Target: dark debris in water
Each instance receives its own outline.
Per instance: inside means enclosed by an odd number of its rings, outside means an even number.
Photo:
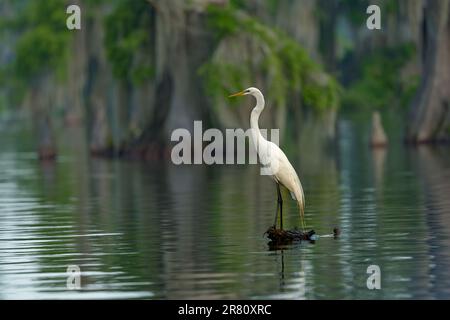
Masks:
[[[265,233],[270,240],[269,246],[277,246],[288,245],[296,242],[305,241],[315,242],[317,238],[316,234],[314,230],[306,231],[308,232],[303,232],[299,230],[292,230],[276,229],[275,226],[271,226]],[[335,238],[339,236],[340,232],[339,228],[333,228],[333,235]]]

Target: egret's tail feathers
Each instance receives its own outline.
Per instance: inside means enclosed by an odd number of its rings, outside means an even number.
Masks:
[[[301,223],[302,231],[306,232],[306,226],[304,216],[304,201],[298,201],[299,210]]]
[[[301,225],[304,232],[306,231],[306,226],[304,217],[305,203],[305,199],[303,189],[300,183],[300,191],[298,196],[297,197],[296,196],[299,209],[300,217],[301,221]]]

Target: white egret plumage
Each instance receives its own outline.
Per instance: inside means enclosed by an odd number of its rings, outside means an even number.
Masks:
[[[276,228],[276,224],[278,217],[278,212],[280,212],[280,229],[283,229],[283,219],[282,215],[283,203],[283,199],[280,190],[280,185],[288,189],[293,199],[297,201],[300,217],[302,229],[305,231],[304,213],[305,201],[303,189],[299,177],[284,152],[274,143],[265,139],[261,133],[258,122],[260,116],[265,106],[265,102],[264,97],[260,90],[254,87],[250,87],[229,97],[234,97],[248,95],[252,95],[256,100],[256,104],[251,113],[250,120],[250,124],[252,131],[253,140],[261,163],[270,166],[270,175],[276,182],[278,198],[274,225]]]

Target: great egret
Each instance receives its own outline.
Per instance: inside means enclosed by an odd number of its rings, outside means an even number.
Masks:
[[[303,231],[305,231],[304,212],[305,201],[303,189],[299,177],[283,151],[274,143],[265,139],[261,134],[258,123],[259,117],[264,108],[265,104],[264,96],[259,89],[251,87],[228,97],[234,97],[247,95],[251,95],[256,98],[256,105],[251,112],[250,123],[254,144],[261,162],[270,167],[270,175],[276,182],[278,198],[274,226],[276,226],[278,215],[278,211],[280,211],[280,229],[283,229],[283,219],[282,215],[283,199],[280,190],[280,185],[288,189],[293,199],[297,201]]]

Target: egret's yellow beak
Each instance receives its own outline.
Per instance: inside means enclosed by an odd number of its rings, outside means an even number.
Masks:
[[[237,93],[230,95],[229,96],[230,99],[232,97],[243,96],[245,92],[243,91]]]

